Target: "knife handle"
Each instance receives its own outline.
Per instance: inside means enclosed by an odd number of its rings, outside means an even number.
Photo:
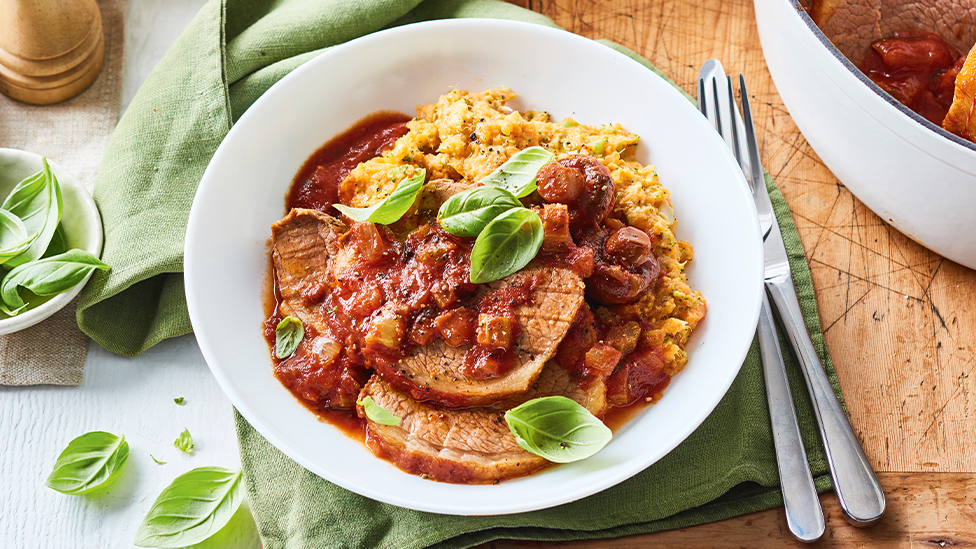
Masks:
[[[787,522],[790,531],[798,540],[809,543],[819,540],[825,530],[825,520],[804,448],[778,338],[774,319],[767,296],[764,291],[758,326],[758,335],[776,458]]]
[[[795,352],[810,394],[839,504],[849,522],[855,526],[867,526],[880,518],[885,508],[885,497],[876,477],[835,395],[807,331],[791,278],[788,274],[766,279],[766,288],[778,311],[791,344]]]

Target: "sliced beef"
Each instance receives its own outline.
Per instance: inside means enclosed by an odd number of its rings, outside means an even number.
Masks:
[[[514,311],[522,330],[515,344],[516,366],[503,375],[486,379],[469,377],[463,373],[464,357],[470,345],[454,347],[440,338],[428,345],[415,348],[397,364],[374,364],[375,369],[388,383],[422,401],[431,400],[450,408],[485,405],[525,393],[536,379],[568,330],[583,300],[584,288],[582,280],[573,272],[564,268],[530,268],[488,285],[490,291],[521,283],[525,278],[539,276],[541,281],[536,285],[530,302],[515,307]]]
[[[274,268],[281,298],[280,313],[282,317],[291,316],[300,319],[305,327],[305,336],[298,348],[291,356],[275,363],[275,373],[279,380],[299,397],[315,408],[351,408],[368,376],[361,359],[357,357],[348,334],[327,323],[326,318],[330,313],[327,298],[335,282],[332,273],[340,236],[347,228],[338,220],[315,210],[296,209],[272,227]]]
[[[460,483],[488,483],[528,474],[546,466],[548,461],[523,450],[517,444],[504,419],[504,408],[487,407],[450,410],[429,403],[419,402],[408,394],[397,390],[375,375],[365,386],[361,395],[369,398],[402,420],[398,426],[387,426],[367,420],[367,445],[377,455],[388,459],[405,471],[443,482]],[[599,418],[606,410],[606,386],[600,379],[583,389],[573,381],[565,370],[549,361],[527,394],[508,404],[508,408],[533,398],[556,395],[562,395],[577,401]],[[361,406],[358,414],[365,417]]]
[[[976,40],[976,4],[971,0],[808,0],[800,3],[808,7],[811,17],[841,52],[856,64],[861,62],[872,42],[889,37],[896,31],[928,31],[937,33],[960,51],[968,51]]]
[[[325,333],[321,297],[329,290],[333,258],[338,254],[340,237],[348,228],[339,220],[316,210],[293,209],[286,217],[272,225],[273,255],[274,268],[281,297],[280,309],[283,316],[292,316],[298,318],[307,326],[315,327],[319,333]]]

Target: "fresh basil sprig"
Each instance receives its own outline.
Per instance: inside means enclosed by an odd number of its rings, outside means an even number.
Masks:
[[[493,219],[480,233],[472,249],[470,257],[471,268],[470,277],[472,283],[485,283],[500,279],[516,272],[527,265],[537,254],[543,242],[544,231],[541,219],[536,213],[526,208],[514,208]]]
[[[28,249],[7,261],[7,265],[13,267],[38,259],[45,253],[59,225],[63,207],[61,191],[56,178],[50,169],[45,157],[42,171],[20,182],[10,193],[0,207],[3,210],[18,217],[23,223],[28,234],[38,233]]]
[[[393,192],[377,204],[364,208],[356,208],[340,204],[334,205],[338,210],[355,221],[362,222],[371,222],[386,225],[396,222],[412,207],[420,190],[424,185],[426,170],[418,169],[411,177],[401,181]]]
[[[281,320],[276,327],[276,336],[275,353],[278,359],[285,359],[289,357],[296,351],[304,336],[304,327],[301,321],[297,318],[289,316]]]
[[[503,188],[519,198],[527,196],[537,189],[536,175],[541,167],[555,159],[554,155],[543,147],[534,146],[522,150],[511,157],[494,171],[480,181],[483,185]]]
[[[438,220],[443,228],[448,232],[457,236],[470,237],[477,237],[487,224],[503,213],[514,208],[521,208],[522,204],[512,193],[501,187],[483,186],[467,190],[452,196],[442,204],[438,212]]]
[[[367,396],[367,397],[357,400],[357,404],[363,407],[365,414],[370,421],[384,425],[392,426],[399,425],[402,420],[387,410]]]
[[[39,234],[28,235],[26,227],[19,217],[4,210],[0,209],[0,264],[4,264],[12,258],[21,254],[29,248]]]
[[[18,291],[22,287],[39,296],[46,296],[61,293],[81,282],[95,269],[107,270],[111,268],[89,252],[78,249],[73,249],[59,255],[22,264],[7,273],[0,284],[0,296],[5,307],[15,312],[24,308],[26,304]]]
[[[243,499],[243,491],[241,485],[242,471],[233,471],[218,467],[200,467],[192,470],[178,477],[160,493],[138,529],[134,544],[141,547],[180,548],[202,542],[223,528],[238,510]]]
[[[195,446],[189,431],[185,428],[178,436],[174,442],[174,446],[185,453],[192,454]]]
[[[571,399],[561,396],[551,396],[531,400],[505,413],[505,419],[519,446],[529,452],[554,462],[565,463],[581,460],[596,454],[611,440],[612,433],[608,427],[585,408]]]
[[[66,494],[75,495],[87,493],[117,478],[128,457],[129,447],[124,437],[101,431],[94,431],[82,435],[71,441],[58,457],[53,470],[44,484],[50,488]]]

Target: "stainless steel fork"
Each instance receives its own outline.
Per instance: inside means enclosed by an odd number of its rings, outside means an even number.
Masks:
[[[806,457],[771,308],[767,295],[764,290],[758,327],[758,335],[775,451],[788,528],[799,541],[813,542],[821,537],[825,529],[824,516]],[[752,177],[754,167],[759,167],[758,152],[754,158],[746,147],[745,128],[734,102],[731,79],[725,76],[724,70],[718,60],[710,60],[701,68],[698,94],[699,108],[725,140],[745,173],[755,199],[763,238],[770,233],[774,219],[766,188],[757,189],[757,185],[765,183]]]

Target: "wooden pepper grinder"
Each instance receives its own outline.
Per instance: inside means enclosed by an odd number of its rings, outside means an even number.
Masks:
[[[104,57],[104,36],[100,11],[95,0],[0,0],[0,92],[18,100],[34,104],[48,104],[62,101],[80,94],[92,84],[102,68]]]

